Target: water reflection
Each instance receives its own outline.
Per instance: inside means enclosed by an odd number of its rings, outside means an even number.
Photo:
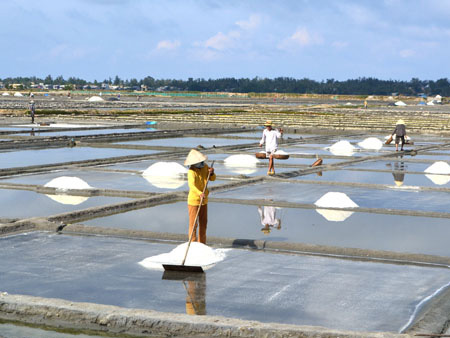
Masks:
[[[206,273],[189,273],[169,271],[165,271],[163,275],[162,279],[167,280],[177,280],[181,281],[184,288],[186,292],[185,307],[186,305],[186,313],[189,315],[206,315]]]
[[[395,184],[399,187],[402,186],[404,181],[405,175],[406,166],[403,160],[403,156],[399,156],[400,161],[398,161],[394,162],[392,166],[393,170],[392,174],[394,179]]]
[[[272,228],[276,228],[278,230],[282,229],[281,228],[281,218],[276,219],[276,209],[278,208],[271,206],[258,206],[258,211],[263,228],[260,230],[266,235],[270,234]]]

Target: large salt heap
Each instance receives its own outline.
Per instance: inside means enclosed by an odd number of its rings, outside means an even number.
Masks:
[[[358,146],[364,149],[377,150],[381,149],[383,145],[383,142],[377,138],[375,137],[370,137],[363,140],[363,141],[358,143]]]
[[[444,185],[450,182],[450,166],[448,163],[441,161],[437,161],[426,169],[425,170],[425,176],[431,180],[434,184],[439,185]]]
[[[326,208],[355,208],[359,206],[351,200],[345,193],[335,192],[328,192],[319,199],[314,204],[319,207]],[[351,211],[344,211],[325,209],[316,209],[316,211],[329,221],[333,221],[338,222],[343,221],[352,215],[354,213]]]
[[[342,156],[352,156],[356,148],[347,141],[346,140],[342,140],[337,142],[330,147],[326,148],[325,149],[329,150],[333,155]]]
[[[155,186],[159,188],[168,189],[176,189],[182,186],[186,183],[184,176],[187,172],[187,169],[183,166],[175,162],[157,162],[147,168],[141,175],[150,183]]]
[[[225,166],[231,170],[232,172],[240,174],[247,175],[251,174],[257,171],[256,167],[259,162],[254,156],[242,154],[237,155],[232,155],[226,158],[224,161]]]
[[[185,264],[189,266],[201,266],[205,270],[206,270],[226,258],[226,253],[232,249],[213,249],[202,243],[196,242],[192,242],[189,249]],[[159,270],[163,270],[163,264],[181,265],[183,259],[185,255],[188,243],[186,242],[174,248],[171,252],[149,257],[139,262],[139,264],[148,269]]]
[[[52,180],[43,186],[48,187],[55,188],[63,192],[67,190],[92,189],[92,188],[88,183],[81,179],[77,177],[62,176]],[[90,198],[85,196],[81,196],[67,195],[62,193],[54,195],[52,194],[47,194],[46,196],[57,202],[62,204],[73,205],[77,205],[83,203]]]
[[[101,102],[105,100],[99,96],[93,96],[87,99],[90,102]]]

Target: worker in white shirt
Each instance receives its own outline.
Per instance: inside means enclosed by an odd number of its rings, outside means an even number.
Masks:
[[[273,154],[277,151],[278,147],[278,139],[282,137],[284,131],[280,128],[279,130],[273,128],[272,121],[268,120],[264,123],[265,128],[260,142],[259,144],[261,148],[265,142],[265,148],[266,154],[269,158],[269,167],[267,175],[275,175],[274,164]]]

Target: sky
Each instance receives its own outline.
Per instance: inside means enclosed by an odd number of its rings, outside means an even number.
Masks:
[[[413,78],[432,80],[450,77],[448,63],[450,59],[450,0],[193,0],[9,0],[0,2],[0,78],[26,76],[78,77],[90,81],[119,77],[123,79],[142,79],[148,75],[156,79],[214,79],[231,77],[240,78],[266,78],[287,77],[299,79],[307,78],[319,81],[330,79],[343,80],[367,77],[389,80],[409,80]]]

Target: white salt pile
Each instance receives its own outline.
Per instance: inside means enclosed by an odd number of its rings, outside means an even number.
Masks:
[[[10,94],[6,92],[5,92],[1,95],[4,96],[10,96]]]
[[[253,156],[249,155],[240,154],[238,155],[232,155],[228,157],[224,160],[224,164],[227,166],[242,167],[252,167],[256,166],[259,162],[260,161]]]
[[[253,156],[249,155],[240,154],[238,155],[232,155],[226,158],[224,161],[225,166],[227,167],[234,173],[245,175],[250,175],[257,171],[256,166],[260,161]]]
[[[424,172],[434,174],[450,174],[450,165],[447,163],[443,161],[437,161],[426,169],[425,170]]]
[[[346,140],[342,140],[337,142],[330,147],[326,148],[324,148],[328,150],[335,155],[342,156],[352,156],[356,148],[347,141]]]
[[[288,155],[288,153],[282,150],[278,149],[275,153],[274,151],[274,154],[281,155]]]
[[[186,183],[184,176],[188,170],[183,166],[175,162],[157,162],[147,168],[142,174],[144,178],[151,184],[159,188],[166,189],[164,188],[172,189],[176,189],[182,186]]]
[[[185,264],[189,266],[202,266],[205,271],[210,268],[215,264],[225,259],[227,255],[227,252],[232,249],[213,249],[199,242],[192,242],[189,249]],[[171,252],[149,257],[139,262],[139,264],[148,269],[159,270],[163,270],[162,264],[170,264],[181,265],[183,259],[185,254],[188,243],[186,242],[174,248]]]
[[[429,179],[435,184],[438,185],[444,185],[450,182],[450,165],[447,163],[442,161],[438,161],[433,164],[426,169],[425,170],[426,173],[428,173],[424,175]]]
[[[105,100],[99,96],[93,96],[87,99],[89,100],[87,101],[92,102],[100,102]]]
[[[62,176],[52,180],[44,185],[46,187],[50,187],[62,190],[77,189],[92,189],[92,188],[88,183],[78,177]]]
[[[23,97],[23,95],[19,92],[17,92],[13,95],[16,97]]]
[[[89,189],[93,188],[83,180],[77,177],[62,176],[52,180],[43,186],[55,188],[62,191],[70,189]],[[89,197],[83,196],[64,195],[64,194],[53,195],[47,194],[46,196],[59,203],[64,204],[73,205],[77,205],[82,203],[89,199]]]
[[[316,206],[324,208],[355,208],[359,206],[351,200],[346,194],[338,192],[328,192],[315,202]],[[341,222],[349,217],[354,213],[351,211],[344,211],[324,209],[317,209],[315,210],[329,221]]]
[[[370,137],[363,140],[363,141],[358,143],[358,147],[359,146],[364,149],[368,149],[377,150],[381,149],[383,145],[383,142],[377,138],[373,137]]]
[[[394,103],[396,106],[407,106],[405,105],[407,104],[402,101],[398,101]]]

